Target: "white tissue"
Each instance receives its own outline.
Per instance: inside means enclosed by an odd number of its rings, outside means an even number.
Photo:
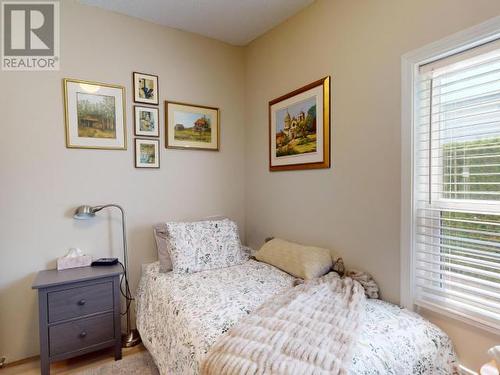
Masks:
[[[65,256],[66,257],[73,257],[82,256],[84,255],[82,250],[78,248],[70,248]]]
[[[92,261],[92,257],[84,254],[82,250],[78,248],[70,248],[65,256],[63,256],[57,259],[57,269],[62,270],[66,269],[90,266]]]

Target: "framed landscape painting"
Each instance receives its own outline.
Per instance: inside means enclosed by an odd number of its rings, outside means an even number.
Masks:
[[[159,137],[159,112],[158,108],[147,107],[139,106],[134,106],[134,115],[135,135],[140,136],[146,136]]]
[[[158,105],[159,103],[159,89],[158,76],[150,74],[141,73],[137,72],[133,72],[133,80],[134,98],[134,102],[147,104]]]
[[[215,151],[219,150],[219,108],[196,105],[165,101],[166,148],[188,149],[209,150]]]
[[[121,86],[73,79],[63,79],[65,111],[66,141],[66,147],[71,148],[110,149],[123,150],[127,149],[126,140],[125,107],[125,88]]]
[[[269,165],[270,171],[330,168],[330,77],[326,77],[269,102]]]
[[[160,168],[159,153],[159,139],[147,139],[135,138],[135,168]]]

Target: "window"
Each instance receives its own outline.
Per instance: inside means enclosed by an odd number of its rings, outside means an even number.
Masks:
[[[419,306],[446,311],[500,330],[500,41],[496,40],[437,60],[416,66],[416,78],[414,85],[415,104],[413,118],[413,164],[412,273],[413,303]]]

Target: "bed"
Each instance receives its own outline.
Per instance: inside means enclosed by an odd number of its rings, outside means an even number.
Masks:
[[[137,294],[137,326],[145,346],[151,354],[161,374],[178,375],[198,374],[200,364],[215,341],[245,316],[269,298],[293,286],[296,279],[270,265],[252,260],[241,265],[189,274],[159,273],[159,262],[143,266],[143,271]],[[434,374],[454,374],[456,357],[450,339],[441,330],[418,315],[394,305],[378,300],[368,300],[365,306],[366,312],[360,337],[355,345],[350,374]]]

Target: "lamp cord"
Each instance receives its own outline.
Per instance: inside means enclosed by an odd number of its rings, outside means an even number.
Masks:
[[[131,303],[134,299],[131,295],[127,274],[127,272],[124,265],[119,261],[118,263],[120,264],[123,270],[123,274],[120,280],[120,291],[121,295],[125,298],[126,302],[126,308],[125,312],[121,313],[122,316],[126,316],[130,309]],[[123,285],[124,283],[124,279],[125,281],[125,285]]]

